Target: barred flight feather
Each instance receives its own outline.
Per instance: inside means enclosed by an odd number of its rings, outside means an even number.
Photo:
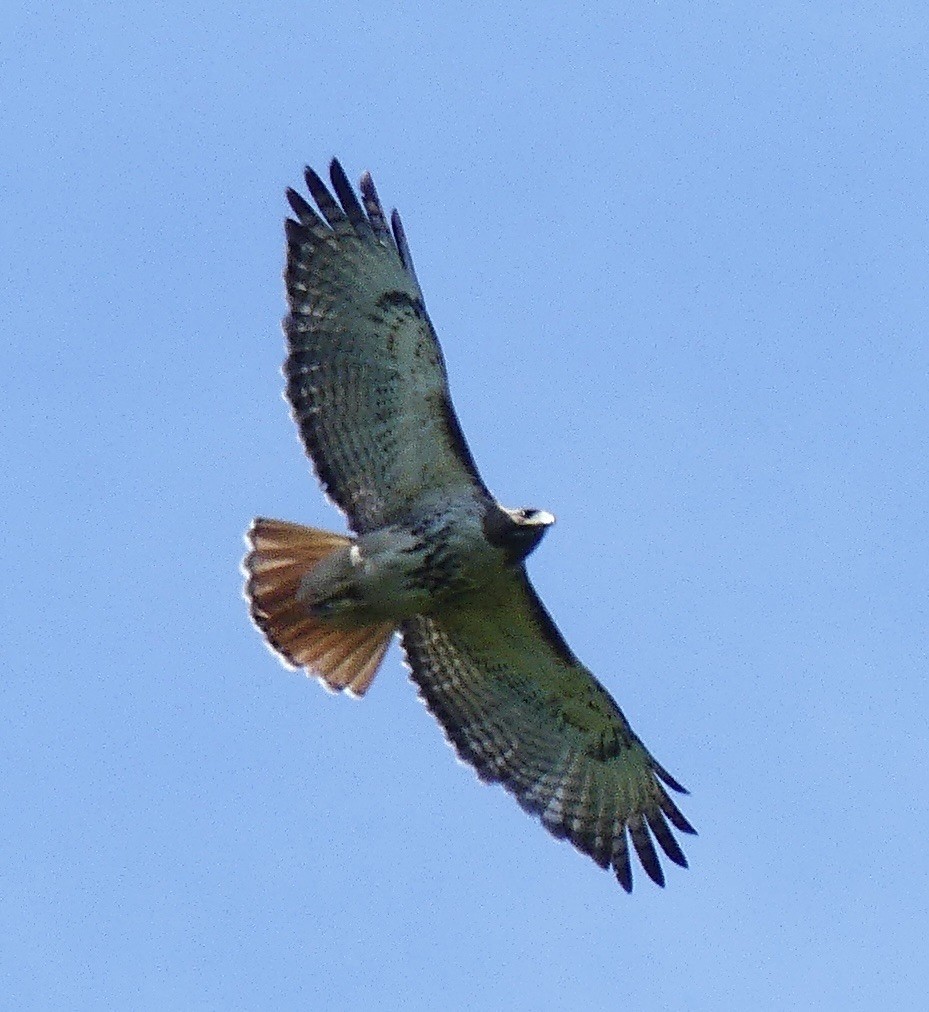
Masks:
[[[665,878],[652,837],[671,861],[686,867],[686,858],[665,821],[665,814],[679,832],[694,832],[669,798],[661,781],[680,787],[649,755],[613,702],[595,682],[585,706],[565,708],[558,720],[561,693],[583,692],[590,676],[578,663],[567,665],[558,650],[546,650],[536,628],[536,603],[525,599],[532,588],[518,577],[506,588],[507,607],[498,609],[492,595],[484,594],[446,614],[416,617],[401,625],[401,636],[410,671],[427,706],[439,720],[461,759],[472,765],[481,779],[500,783],[557,838],[565,838],[603,867],[612,867],[619,882],[629,891],[632,885],[629,839],[646,874],[661,886]],[[607,722],[618,749],[605,756],[598,743],[604,732],[599,721]],[[591,714],[588,730],[570,723],[574,713]]]

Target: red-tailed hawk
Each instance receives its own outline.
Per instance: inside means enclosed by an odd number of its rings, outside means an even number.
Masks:
[[[361,176],[359,201],[338,161],[332,160],[331,179],[335,197],[310,168],[304,177],[318,211],[293,189],[286,193],[295,217],[287,222],[287,399],[322,486],[348,518],[353,538],[270,519],[255,519],[247,535],[246,592],[253,619],[283,661],[317,675],[330,690],[366,693],[395,631],[399,633],[413,680],[459,755],[485,781],[500,782],[557,837],[567,839],[632,890],[628,837],[646,872],[660,886],[665,882],[653,839],[672,861],[686,868],[686,860],[667,823],[684,833],[695,832],[665,790],[687,793],[647,751],[610,695],[572,653],[532,587],[523,563],[555,518],[540,509],[503,509],[484,485],[466,443],[450,399],[443,357],[417,282],[404,231],[396,211],[388,223],[370,175]]]

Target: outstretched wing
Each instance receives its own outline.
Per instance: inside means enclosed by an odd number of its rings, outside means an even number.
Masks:
[[[331,178],[335,197],[312,169],[305,170],[306,183],[320,213],[292,189],[287,195],[296,219],[286,220],[287,260],[285,279],[290,313],[283,322],[289,351],[285,366],[288,399],[305,445],[324,488],[347,515],[354,530],[361,533],[406,517],[425,491],[439,496],[470,489],[487,496],[450,401],[444,361],[419,288],[399,216],[394,211],[389,227],[370,175],[361,176],[361,203],[337,160],[331,161]]]
[[[672,861],[686,868],[686,860],[667,823],[684,833],[695,832],[664,789],[685,790],[651,757],[612,698],[570,651],[521,568],[507,571],[497,583],[440,615],[415,617],[402,625],[402,639],[411,673],[429,710],[436,716],[461,759],[474,766],[481,780],[501,783],[558,838],[565,837],[604,868],[612,867],[622,887],[631,892],[632,881],[627,838],[631,841],[648,876],[661,886],[665,879],[652,839]]]

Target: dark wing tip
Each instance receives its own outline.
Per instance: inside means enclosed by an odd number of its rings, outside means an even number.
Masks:
[[[293,219],[287,218],[285,221],[285,236],[288,243],[298,245],[308,240],[309,233],[306,227]]]
[[[641,815],[637,815],[628,823],[629,833],[641,864],[647,875],[658,885],[663,887],[665,883],[665,877],[655,848],[644,820]]]
[[[625,826],[619,835],[614,839],[611,858],[611,862],[616,878],[627,893],[632,893],[632,875]]]
[[[331,183],[336,194],[342,201],[342,192],[346,191],[354,197],[350,182],[341,164],[337,158],[332,158],[329,166]]]
[[[666,785],[676,792],[685,795],[691,793],[677,781],[663,766],[653,759],[651,759],[651,767],[658,778]]]
[[[407,239],[403,225],[398,212],[394,209],[391,215],[391,224],[396,245],[403,265],[411,276],[416,280],[415,270],[413,266],[412,259]]]
[[[657,802],[660,809],[676,829],[682,832],[692,835],[697,835],[697,831],[680,811],[671,798],[659,785],[657,791]]]
[[[396,248],[395,241],[386,220],[381,202],[376,190],[372,175],[366,170],[361,176],[359,182],[359,188],[368,217],[375,234],[379,240]]]
[[[287,200],[293,212],[302,225],[306,225],[321,224],[319,217],[302,195],[292,188],[288,187],[285,192]]]
[[[326,186],[324,182],[321,178],[311,166],[308,165],[304,167],[304,179],[309,190],[315,196],[315,191],[322,189],[326,191]]]
[[[356,233],[362,236],[370,234],[372,230],[366,214],[343,168],[337,159],[333,158],[330,164],[330,177],[334,191]]]
[[[347,223],[347,217],[345,211],[333,197],[325,183],[317,173],[310,167],[306,166],[304,172],[304,178],[311,195],[329,226],[335,230],[345,230]]]
[[[391,225],[393,230],[396,243],[401,252],[407,248],[406,236],[399,213],[395,208],[391,213]]]
[[[660,810],[651,809],[645,812],[645,817],[652,834],[657,841],[668,858],[673,862],[684,868],[688,868],[688,863],[680,846],[672,834]]]

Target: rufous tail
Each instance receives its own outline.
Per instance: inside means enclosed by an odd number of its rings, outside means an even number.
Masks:
[[[247,532],[246,539],[250,549],[243,562],[246,578],[245,594],[253,620],[273,649],[291,666],[304,668],[316,675],[333,691],[346,690],[357,697],[363,695],[370,685],[388,647],[394,628],[390,623],[354,628],[340,628],[310,614],[297,596],[304,575],[328,555],[351,544],[350,539],[341,535],[284,521],[256,518]]]

